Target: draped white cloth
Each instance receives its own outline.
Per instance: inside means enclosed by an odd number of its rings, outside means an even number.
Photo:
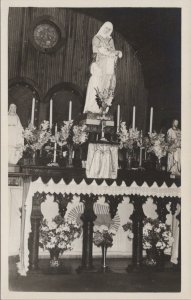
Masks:
[[[170,188],[164,183],[160,188],[155,182],[150,188],[145,182],[142,186],[138,186],[134,181],[130,186],[126,186],[124,181],[119,187],[114,180],[112,185],[108,186],[104,180],[99,186],[94,179],[89,186],[83,179],[79,185],[73,180],[67,185],[63,179],[58,183],[56,184],[51,178],[47,184],[44,184],[40,177],[39,179],[31,183],[25,204],[22,213],[22,218],[24,218],[24,229],[25,227],[24,235],[21,239],[21,249],[24,249],[20,253],[20,260],[17,265],[20,275],[26,276],[28,270],[29,264],[29,258],[28,241],[29,235],[31,231],[31,223],[30,218],[32,210],[32,198],[35,192],[40,192],[40,193],[44,192],[47,194],[59,193],[66,194],[64,193],[81,194],[89,194],[102,195],[106,194],[111,195],[120,195],[127,196],[132,194],[135,195],[165,197],[180,197],[181,193],[181,188],[173,184]]]
[[[90,143],[88,149],[88,153],[86,167],[86,172],[87,178],[108,178],[115,179],[117,178],[118,162],[118,146],[109,144],[97,144],[99,143],[94,144]]]

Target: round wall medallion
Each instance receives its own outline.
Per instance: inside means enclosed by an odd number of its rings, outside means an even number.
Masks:
[[[31,27],[30,32],[30,39],[32,43],[35,48],[42,52],[49,53],[53,52],[56,50],[61,46],[62,36],[61,32],[60,27],[50,16],[42,16],[35,21]]]
[[[37,45],[45,49],[49,49],[55,47],[55,46],[58,42],[59,38],[59,33],[57,29],[54,25],[46,23],[42,24],[40,24],[35,27],[34,30],[34,40]]]

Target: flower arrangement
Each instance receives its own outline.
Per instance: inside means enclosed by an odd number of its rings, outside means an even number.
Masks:
[[[99,108],[102,108],[103,112],[107,110],[106,109],[110,107],[112,103],[113,97],[114,99],[114,94],[113,90],[108,89],[104,89],[101,93],[98,88],[94,90],[96,90],[96,101],[98,105]]]
[[[101,226],[95,225],[94,228],[94,232],[93,241],[96,246],[99,247],[103,246],[108,247],[112,247],[113,243],[113,237],[116,233],[117,232],[113,229],[108,229],[110,228],[105,225],[99,225]]]
[[[168,144],[165,140],[165,135],[160,133],[159,134],[155,133],[151,133],[150,135],[149,133],[149,143],[147,151],[150,152],[154,153],[154,154],[159,160],[163,157],[166,156],[168,149]]]
[[[32,154],[34,153],[38,150],[42,149],[43,146],[47,143],[51,136],[49,125],[49,121],[43,121],[40,125],[39,129],[36,128],[33,124],[29,124],[29,126],[24,130],[23,135],[25,143],[24,147],[24,151],[29,153]]]
[[[58,132],[57,139],[57,143],[58,141],[59,146],[63,146],[68,144],[69,140],[71,137],[71,131],[73,124],[73,120],[69,120],[71,121],[63,121],[63,125],[61,127],[60,132]]]
[[[170,225],[168,225],[164,223],[157,219],[146,218],[143,222],[143,247],[145,250],[150,249],[155,249],[164,251],[166,248],[166,250],[171,248],[174,238],[173,240],[172,234],[170,229]]]
[[[77,146],[82,144],[87,141],[88,135],[88,134],[86,130],[88,126],[84,125],[80,126],[81,125],[73,125],[73,120],[70,121],[64,121],[59,132],[54,136],[53,136],[52,140],[53,142],[57,142],[59,146],[77,145]]]
[[[76,145],[80,145],[84,143],[85,143],[88,138],[88,135],[86,129],[87,131],[87,127],[86,125],[78,126],[80,125],[76,125],[74,126],[73,127],[73,137],[72,139],[74,144]]]
[[[40,234],[39,243],[40,247],[44,249],[49,250],[56,248],[60,249],[61,253],[67,250],[72,250],[71,244],[73,240],[79,237],[81,233],[81,227],[74,222],[75,221],[70,221],[70,222],[58,215],[53,219],[51,223],[50,223],[45,219],[41,222],[40,229]]]
[[[119,141],[119,147],[120,149],[124,148],[128,150],[130,152],[132,152],[134,148],[139,147],[142,145],[142,137],[141,132],[136,129],[138,128],[134,129],[130,128],[129,130],[127,129],[126,122],[121,122],[118,135]]]

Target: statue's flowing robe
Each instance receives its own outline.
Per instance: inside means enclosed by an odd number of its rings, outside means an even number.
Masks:
[[[8,158],[8,162],[11,164],[17,164],[17,163],[20,159],[22,157],[23,151],[24,142],[23,133],[23,128],[21,124],[20,120],[17,114],[13,115],[8,115]]]

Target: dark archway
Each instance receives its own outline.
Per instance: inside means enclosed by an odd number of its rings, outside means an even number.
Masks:
[[[8,106],[12,103],[16,104],[17,108],[17,114],[18,114],[22,124],[24,128],[27,127],[31,119],[32,103],[32,99],[35,98],[35,109],[34,120],[34,124],[36,127],[38,123],[39,113],[39,107],[41,96],[41,92],[39,88],[36,83],[32,80],[28,78],[21,77],[17,77],[10,80],[9,81],[8,102]]]
[[[44,104],[46,105],[47,117],[49,117],[50,104],[50,99],[54,100],[53,101],[53,123],[60,123],[64,121],[68,120],[69,108],[69,101],[72,101],[72,119],[75,119],[82,113],[84,104],[84,97],[83,93],[80,88],[76,85],[72,83],[68,82],[62,82],[58,84],[57,84],[50,89],[46,95],[44,99]]]

